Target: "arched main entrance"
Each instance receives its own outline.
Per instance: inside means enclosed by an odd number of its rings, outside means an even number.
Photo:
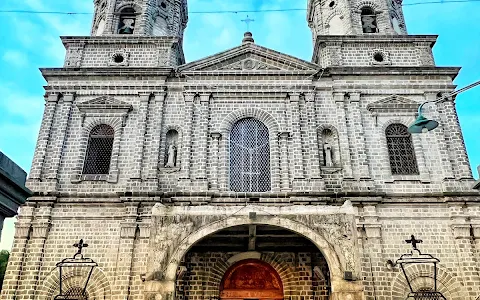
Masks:
[[[224,300],[247,299],[273,299],[271,300],[283,299],[283,285],[280,277],[275,269],[270,265],[260,260],[254,259],[248,259],[237,262],[228,269],[223,278],[220,287],[220,299]]]

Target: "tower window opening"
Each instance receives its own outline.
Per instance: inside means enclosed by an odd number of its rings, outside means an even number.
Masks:
[[[377,21],[377,17],[374,10],[369,7],[365,7],[361,9],[361,18],[363,33],[376,33],[378,32]]]
[[[329,4],[329,7],[332,8],[335,6],[335,1],[331,1]]]
[[[168,8],[167,7],[167,6],[165,2],[163,2],[159,5],[164,9]]]
[[[132,8],[127,8],[121,11],[118,29],[118,33],[121,34],[133,34],[135,28],[136,22],[136,13],[134,9]]]

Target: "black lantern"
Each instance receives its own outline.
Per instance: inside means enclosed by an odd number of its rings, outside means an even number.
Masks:
[[[89,298],[86,292],[88,284],[94,269],[98,264],[89,258],[84,258],[82,251],[83,248],[88,247],[88,244],[84,243],[82,238],[79,242],[73,245],[75,247],[79,249],[73,257],[64,259],[56,265],[59,270],[60,280],[59,285],[60,293],[53,299],[58,300],[85,300]],[[80,278],[77,285],[66,289],[65,286],[64,276],[69,276],[71,275]]]
[[[412,244],[413,250],[410,251],[410,253],[404,254],[397,260],[395,264],[390,261],[389,262],[390,265],[399,265],[405,277],[409,287],[410,292],[406,300],[447,300],[437,289],[437,264],[441,261],[430,254],[424,254],[417,248],[417,244],[421,243],[424,241],[415,239],[414,235],[412,235],[410,240],[404,241],[407,243]],[[415,264],[429,264],[433,265],[433,272],[434,286],[433,290],[429,289],[420,290],[414,291],[412,285],[411,279],[408,275],[405,269],[407,265],[412,265]]]

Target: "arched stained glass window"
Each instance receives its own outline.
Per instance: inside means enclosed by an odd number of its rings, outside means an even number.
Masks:
[[[402,124],[391,124],[386,129],[386,137],[392,175],[414,175],[419,174],[416,158],[411,135],[408,131],[408,128]]]
[[[270,167],[270,156],[269,135],[268,128],[261,122],[253,118],[246,118],[238,121],[232,128],[230,135],[230,190],[238,192],[265,192],[271,190]]]
[[[114,137],[114,129],[110,126],[103,124],[95,127],[91,130],[89,137],[83,171],[83,174],[109,174],[111,158],[112,154]]]

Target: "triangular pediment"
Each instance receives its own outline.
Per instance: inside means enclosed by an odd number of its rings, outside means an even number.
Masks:
[[[230,71],[255,72],[266,72],[270,71],[285,72],[297,72],[301,71],[314,73],[321,69],[319,66],[304,60],[269,49],[252,43],[248,43],[214,55],[205,58],[200,60],[189,63],[180,67],[180,72],[211,72],[219,71],[226,72]]]
[[[401,96],[395,95],[390,96],[367,105],[367,109],[372,112],[377,111],[415,111],[418,109],[419,103],[407,98]]]
[[[80,111],[88,111],[101,109],[106,110],[125,111],[127,112],[133,109],[133,107],[131,104],[118,100],[113,97],[109,96],[102,96],[97,98],[78,103],[76,105]]]

